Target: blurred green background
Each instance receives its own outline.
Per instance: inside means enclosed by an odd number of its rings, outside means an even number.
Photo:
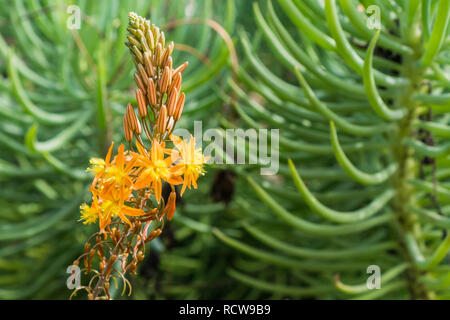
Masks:
[[[366,298],[447,298],[450,294],[450,267],[444,251],[450,243],[441,243],[442,231],[450,227],[450,217],[441,220],[423,213],[413,219],[422,231],[414,237],[427,258],[440,249],[437,269],[417,270],[413,256],[405,253],[402,226],[398,232],[393,214],[398,208],[383,192],[392,187],[392,195],[400,190],[388,179],[366,183],[352,180],[337,161],[330,137],[329,120],[335,120],[343,149],[357,166],[370,174],[381,170],[390,163],[397,161],[389,129],[371,108],[363,83],[362,64],[374,31],[365,29],[365,9],[372,4],[380,6],[383,29],[373,60],[373,67],[382,97],[392,106],[402,107],[409,67],[428,47],[434,20],[442,22],[445,17],[437,17],[442,1],[329,1],[327,12],[323,1],[307,0],[252,1],[242,0],[113,0],[107,1],[71,0],[12,0],[0,4],[0,299],[67,299],[71,292],[66,287],[66,268],[82,253],[84,242],[96,227],[88,227],[79,222],[79,205],[88,197],[87,187],[91,178],[85,171],[91,157],[103,157],[111,142],[123,142],[122,119],[127,102],[135,103],[132,59],[126,46],[128,12],[133,11],[162,28],[168,40],[175,42],[174,65],[189,61],[182,88],[188,98],[178,127],[193,130],[194,119],[202,122],[204,128],[249,128],[280,128],[280,172],[274,176],[260,176],[258,166],[211,165],[199,182],[199,190],[187,192],[178,206],[173,221],[167,224],[161,237],[153,241],[137,275],[128,277],[134,287],[131,297],[115,295],[115,299],[267,299],[298,298],[329,299],[353,297]],[[429,107],[436,121],[426,127],[434,136],[435,148],[416,142],[416,130],[409,148],[416,151],[411,169],[413,191],[410,200],[419,210],[438,210],[440,215],[450,215],[449,78],[450,42],[447,16],[439,53],[433,56],[433,68],[419,76],[433,87],[433,92],[426,92],[421,83],[406,95],[418,106],[416,117]],[[292,159],[319,201],[337,210],[352,211],[376,201],[378,209],[359,220],[344,222],[316,214],[304,193],[297,193],[298,177],[286,161]],[[365,287],[367,265],[378,264],[386,277],[382,289],[372,292]],[[233,40],[233,47],[207,23],[189,23],[189,17],[217,21]],[[424,156],[436,158],[437,169],[434,173],[426,167],[423,177],[419,179],[419,168]],[[334,21],[349,40],[348,56],[333,27],[333,6],[338,6]],[[299,86],[294,67],[298,68],[311,88],[313,95]],[[417,42],[411,39],[410,29],[419,24],[420,30]],[[236,146],[236,152],[249,152],[246,143]],[[331,113],[316,106],[318,98],[325,103]],[[76,17],[79,8],[80,28],[71,29]],[[340,273],[344,282],[355,286],[346,286],[333,280]],[[238,57],[238,66],[232,58],[235,50]],[[425,126],[416,120],[417,130]],[[438,189],[434,189],[433,180],[437,179]]]

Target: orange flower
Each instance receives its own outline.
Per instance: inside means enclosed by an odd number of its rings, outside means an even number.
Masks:
[[[127,199],[131,193],[131,189],[125,189],[123,190],[115,190],[109,193],[106,198],[101,199],[99,216],[100,230],[103,231],[106,226],[110,223],[112,218],[119,216],[122,220],[132,226],[129,220],[126,216],[140,216],[146,213],[141,209],[139,209],[128,206],[124,203],[124,199]]]
[[[181,178],[177,173],[176,169],[173,165],[172,167],[173,161],[170,157],[164,158],[164,143],[160,144],[155,138],[154,140],[149,154],[138,142],[137,144],[140,155],[137,161],[137,166],[142,167],[138,174],[138,177],[134,185],[135,189],[148,188],[153,188],[155,196],[158,203],[160,202],[162,190],[162,181],[165,181],[172,185],[181,184],[183,180]]]
[[[127,163],[125,163],[124,146],[125,145],[121,144],[118,149],[118,153],[113,162],[112,165],[107,166],[102,177],[103,183],[107,184],[108,188],[105,188],[104,192],[107,192],[109,188],[113,187],[127,188],[131,188],[133,183],[129,175],[133,168],[135,162],[135,158],[131,158]]]
[[[192,185],[196,190],[198,177],[205,174],[205,169],[204,171],[203,166],[207,161],[210,157],[204,157],[201,151],[201,148],[195,149],[195,139],[191,134],[189,142],[187,142],[176,136],[171,135],[171,139],[179,153],[179,160],[176,166],[180,173],[184,175],[184,179],[183,184],[181,191],[182,196],[187,186],[190,189]]]
[[[90,189],[93,195],[93,201],[91,207],[84,203],[81,207],[82,216],[80,220],[84,220],[84,223],[91,223],[96,222],[99,218],[100,229],[103,233],[105,227],[111,222],[111,218],[118,216],[127,223],[132,225],[126,216],[138,216],[146,214],[143,210],[130,207],[125,204],[125,200],[130,197],[133,187],[133,182],[130,175],[136,161],[136,157],[132,155],[125,158],[124,144],[119,145],[118,153],[112,162],[111,155],[114,143],[112,143],[109,149],[105,160],[97,159],[90,160],[92,166],[89,170],[95,172],[96,174]]]
[[[101,192],[101,198],[118,187],[123,195],[124,189],[132,189],[133,182],[130,177],[130,174],[134,166],[136,159],[135,157],[128,157],[127,161],[125,161],[124,145],[122,143],[119,147],[117,155],[111,163],[110,161],[112,145],[109,150],[103,166],[99,165],[96,169],[97,173],[91,186],[90,190],[92,191],[96,189]]]

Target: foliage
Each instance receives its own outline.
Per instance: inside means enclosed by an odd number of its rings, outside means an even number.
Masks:
[[[89,231],[82,231],[81,223],[75,224],[79,213],[78,207],[86,195],[89,176],[84,170],[90,157],[104,156],[111,141],[121,142],[122,119],[127,101],[136,103],[132,89],[134,67],[124,44],[127,32],[127,13],[132,10],[151,18],[153,22],[165,26],[166,36],[171,38],[179,48],[173,57],[175,65],[189,58],[190,67],[184,74],[189,80],[182,83],[188,97],[180,127],[192,122],[190,115],[200,120],[221,107],[215,89],[228,59],[228,47],[220,36],[206,23],[183,23],[182,27],[176,22],[188,16],[204,19],[216,19],[228,30],[233,29],[234,9],[232,4],[215,4],[210,0],[200,1],[195,4],[191,1],[57,1],[19,0],[3,3],[0,9],[0,115],[0,205],[0,242],[0,299],[68,297],[70,293],[65,287],[66,269],[82,250],[82,244]],[[81,29],[68,29],[66,25],[70,16],[66,8],[73,3],[80,7]]]
[[[446,257],[450,244],[450,237],[447,233],[450,223],[449,172],[450,148],[448,140],[450,134],[449,63],[450,51],[449,0],[429,1],[278,0],[274,5],[270,0],[253,3],[254,19],[258,27],[255,35],[242,31],[238,34],[245,59],[239,69],[239,83],[229,80],[230,88],[240,99],[232,105],[242,121],[237,124],[222,118],[223,127],[280,128],[279,146],[280,168],[278,176],[260,177],[258,167],[236,168],[241,179],[246,180],[255,197],[250,198],[247,192],[238,193],[235,201],[241,210],[241,237],[219,229],[212,231],[222,241],[239,252],[228,270],[230,276],[258,290],[263,298],[268,292],[272,297],[309,298],[439,298],[449,298],[449,266]],[[380,290],[371,290],[366,286],[367,268],[371,265],[379,266],[382,274]],[[370,5],[377,5],[381,14],[381,31],[368,28],[366,10]],[[242,143],[235,151],[249,153],[249,145]]]
[[[134,11],[163,27],[167,37],[175,42],[174,65],[189,60],[182,87],[187,101],[178,127],[192,129],[193,120],[203,120],[203,128],[279,128],[279,174],[272,176],[260,176],[260,165],[210,166],[197,192],[183,196],[173,220],[159,237],[150,242],[148,254],[137,273],[141,276],[131,278],[134,299],[208,299],[308,298],[329,299],[450,298],[448,257],[450,216],[450,113],[450,55],[449,0],[303,0],[203,1],[180,0],[124,1],[16,0],[0,6],[0,251],[0,298],[66,298],[70,293],[65,286],[65,269],[78,255],[87,236],[93,233],[77,224],[79,204],[86,199],[89,176],[83,171],[89,158],[105,156],[111,139],[120,144],[122,120],[127,102],[135,103],[133,88],[134,67],[123,44],[127,34],[127,12]],[[82,29],[72,31],[66,27],[69,4],[79,5],[82,15]],[[366,285],[369,265],[381,267],[381,290],[369,290]],[[368,26],[377,15],[367,9],[373,5],[380,9],[381,32]],[[235,152],[248,155],[250,145],[240,138]],[[233,54],[232,43],[224,31],[233,37],[239,56],[239,66]]]

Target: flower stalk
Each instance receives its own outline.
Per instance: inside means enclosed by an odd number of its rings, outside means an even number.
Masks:
[[[89,190],[92,194],[92,203],[81,205],[81,219],[84,224],[99,223],[99,231],[93,234],[86,243],[84,252],[73,264],[78,265],[83,261],[85,275],[92,275],[88,285],[76,289],[71,297],[82,289],[86,291],[89,299],[111,299],[110,286],[111,279],[124,281],[123,295],[128,285],[131,295],[131,285],[125,277],[127,273],[136,274],[138,265],[145,257],[145,244],[159,236],[164,229],[165,217],[169,220],[173,218],[176,207],[176,185],[182,185],[180,195],[185,192],[186,188],[197,187],[197,178],[205,173],[203,167],[207,160],[199,149],[195,149],[195,139],[191,136],[188,142],[172,134],[176,124],[181,116],[185,100],[185,94],[181,92],[182,74],[187,67],[187,61],[173,70],[172,62],[173,41],[166,45],[164,32],[147,20],[134,13],[129,13],[128,45],[136,68],[134,79],[137,85],[136,94],[138,117],[132,104],[128,103],[123,120],[124,137],[130,147],[127,151],[122,143],[119,147],[117,154],[113,156],[113,142],[110,147],[105,159],[91,159],[91,167],[87,169],[95,174]],[[166,183],[170,185],[171,193],[166,199],[162,194],[162,186]],[[173,147],[169,147],[165,144],[170,143]]]

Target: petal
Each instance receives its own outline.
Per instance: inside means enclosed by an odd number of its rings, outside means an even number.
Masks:
[[[119,212],[118,214],[121,219],[128,224],[129,224],[130,227],[134,227],[133,226],[127,217],[123,214],[121,213],[123,212]]]
[[[124,164],[124,146],[122,143],[119,147],[118,152],[116,159],[116,164],[122,171]]]
[[[160,179],[158,179],[154,181],[154,190],[156,199],[158,203],[160,203],[162,190],[162,184]]]
[[[178,185],[183,183],[183,178],[181,176],[177,175],[171,175],[169,179],[165,180],[168,183],[172,185]]]
[[[114,145],[114,142],[112,142],[107,154],[105,160],[105,165],[109,164],[110,162],[111,157],[112,149]]]
[[[133,216],[140,216],[145,215],[145,212],[141,209],[134,208],[126,206],[123,206],[121,212],[126,215]]]
[[[187,182],[185,178],[180,194],[182,196],[186,188],[187,184]]]

